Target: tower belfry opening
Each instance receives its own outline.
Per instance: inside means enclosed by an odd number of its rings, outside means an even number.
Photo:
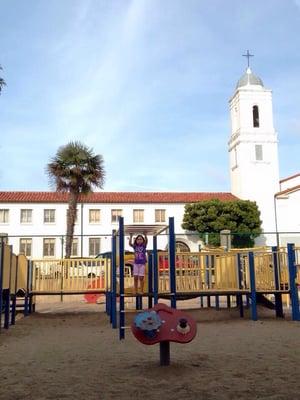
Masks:
[[[257,105],[254,105],[253,108],[252,112],[253,114],[253,127],[259,127],[259,109]]]

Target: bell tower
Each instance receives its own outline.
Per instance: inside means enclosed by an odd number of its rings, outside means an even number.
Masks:
[[[231,136],[228,144],[230,163],[231,193],[244,200],[256,201],[261,214],[263,232],[276,232],[275,219],[274,194],[279,191],[278,139],[273,123],[272,96],[271,90],[265,88],[261,79],[252,73],[248,61],[251,56],[247,50],[248,66],[246,71],[238,81],[233,95],[229,102],[231,118]],[[267,237],[267,244],[275,244],[275,234]]]

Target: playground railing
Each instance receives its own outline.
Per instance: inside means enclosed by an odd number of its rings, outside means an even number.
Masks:
[[[246,262],[240,264],[240,274],[238,271],[237,254],[233,253],[218,252],[184,253],[176,253],[175,261],[176,281],[176,288],[177,292],[217,291],[216,290],[230,291],[243,289],[245,290],[249,289],[248,266]],[[169,272],[169,260],[168,253],[164,252],[159,252],[158,257],[159,281],[159,293],[166,293],[170,291]]]
[[[275,290],[275,280],[272,253],[256,252],[254,255],[255,269],[255,273],[256,289],[261,291],[266,290]]]
[[[107,258],[98,258],[94,259],[83,259],[35,260],[32,261],[32,292],[55,292],[90,291],[97,289],[105,291],[110,286],[110,275],[109,271],[110,267],[110,260]]]

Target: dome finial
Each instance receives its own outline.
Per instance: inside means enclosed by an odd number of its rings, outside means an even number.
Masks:
[[[247,66],[249,70],[250,66],[250,62],[248,61],[250,61],[250,57],[254,57],[255,56],[251,54],[250,55],[249,50],[247,50],[247,53],[241,56],[247,57]]]

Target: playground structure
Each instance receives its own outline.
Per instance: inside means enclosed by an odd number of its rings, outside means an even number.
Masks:
[[[210,306],[211,297],[215,297],[216,308],[219,308],[220,297],[226,296],[227,306],[230,307],[232,297],[236,297],[236,303],[240,312],[240,316],[244,317],[244,300],[250,308],[252,321],[258,320],[257,307],[257,302],[262,301],[266,304],[272,304],[265,296],[273,295],[275,301],[273,305],[277,317],[283,317],[282,295],[287,295],[291,298],[292,320],[300,321],[298,290],[300,282],[300,272],[299,268],[300,254],[300,249],[295,249],[293,244],[289,244],[286,249],[278,249],[274,247],[269,251],[248,251],[181,253],[176,253],[175,244],[174,219],[169,218],[169,225],[155,232],[153,226],[149,227],[153,235],[153,249],[148,258],[148,279],[147,292],[140,294],[133,294],[131,289],[127,288],[125,283],[124,262],[124,236],[134,230],[136,234],[145,232],[146,226],[124,226],[124,220],[120,216],[119,225],[119,230],[114,233],[112,240],[112,261],[110,290],[106,294],[106,307],[113,328],[119,328],[119,338],[124,340],[126,331],[125,316],[125,297],[136,297],[136,309],[141,310],[143,305],[142,298],[147,297],[149,309],[161,299],[169,299],[172,308],[176,308],[177,300],[200,298],[200,304],[202,308],[205,296],[207,300],[207,305]],[[157,252],[157,236],[167,230],[169,238],[168,252]],[[117,298],[119,298],[119,307],[117,307]]]
[[[28,315],[30,311],[30,303],[29,288],[28,284],[30,280],[29,273],[30,270],[29,265],[29,260],[22,254],[18,255],[14,254],[13,251],[12,246],[5,244],[3,239],[0,244],[0,331],[3,325],[4,329],[8,329],[9,325],[14,325],[17,308],[20,305],[25,315]],[[17,299],[18,297],[22,299],[22,304],[17,304]],[[2,316],[4,313],[4,320],[2,325]]]
[[[292,320],[300,321],[298,290],[300,282],[300,249],[291,244],[284,248],[261,249],[225,251],[206,251],[182,253],[176,251],[174,225],[174,219],[170,217],[168,226],[124,225],[124,219],[120,217],[118,230],[112,233],[112,252],[94,259],[58,259],[29,260],[23,255],[15,256],[10,246],[1,241],[0,274],[0,321],[4,313],[4,324],[6,328],[14,322],[18,298],[20,302],[19,306],[27,316],[34,309],[37,296],[50,295],[63,296],[76,294],[102,296],[106,298],[106,311],[114,328],[119,328],[120,339],[125,338],[125,299],[135,299],[137,311],[143,309],[143,300],[148,299],[148,309],[158,303],[160,298],[169,300],[172,308],[176,308],[177,300],[199,298],[199,307],[211,306],[214,300],[215,307],[220,308],[220,300],[226,299],[227,307],[237,306],[242,317],[244,313],[244,305],[250,307],[252,320],[257,320],[257,302],[262,301],[274,308],[277,317],[283,317],[283,296],[287,296],[291,301]],[[144,233],[153,236],[153,247],[148,253],[147,274],[143,294],[134,294],[133,289],[133,278],[129,261],[132,256],[124,251],[124,237],[130,233]],[[168,235],[168,251],[158,251],[157,240],[160,234]],[[22,292],[23,298],[17,297]]]

